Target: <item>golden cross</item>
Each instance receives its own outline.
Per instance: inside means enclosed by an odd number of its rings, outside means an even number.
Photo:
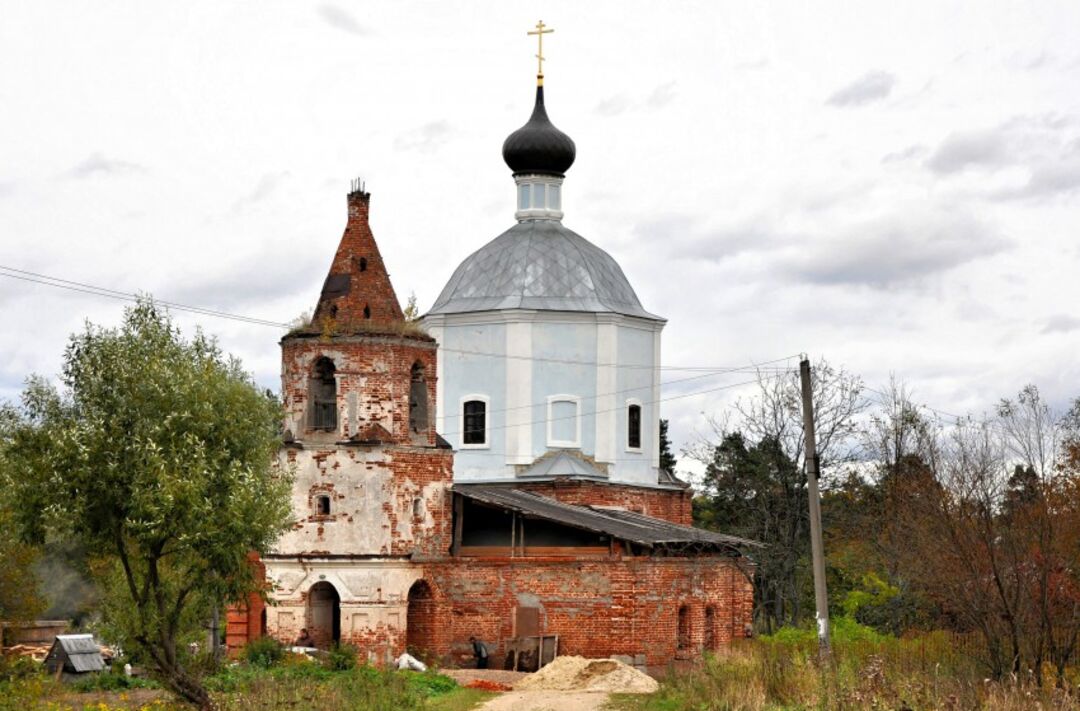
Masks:
[[[537,24],[535,30],[529,31],[526,33],[529,35],[536,35],[538,38],[538,52],[536,56],[538,60],[538,78],[543,78],[543,65],[544,57],[542,51],[542,41],[543,35],[554,32],[554,30],[546,27],[541,19]]]

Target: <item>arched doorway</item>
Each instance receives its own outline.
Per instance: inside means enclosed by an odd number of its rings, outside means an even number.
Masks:
[[[418,580],[411,587],[408,594],[408,602],[406,626],[406,646],[408,651],[415,656],[423,658],[430,655],[434,646],[433,642],[436,628],[436,605],[433,591],[430,585],[424,580]]]
[[[319,647],[327,647],[334,643],[340,642],[340,597],[333,585],[324,581],[320,581],[311,587],[308,596],[308,626],[309,632]]]

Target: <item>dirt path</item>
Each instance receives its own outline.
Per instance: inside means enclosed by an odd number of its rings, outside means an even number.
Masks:
[[[478,711],[600,711],[605,705],[609,696],[606,692],[554,691],[511,691],[490,700],[480,707]]]

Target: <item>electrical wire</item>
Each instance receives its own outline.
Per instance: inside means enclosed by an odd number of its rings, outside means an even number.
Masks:
[[[439,347],[443,352],[511,360],[527,360],[537,362],[548,362],[567,365],[601,366],[628,369],[642,369],[668,371],[742,372],[776,371],[787,372],[788,368],[769,368],[772,364],[793,359],[799,356],[791,355],[746,366],[659,366],[644,364],[604,363],[594,361],[512,355],[474,350]],[[98,286],[83,282],[65,279],[0,264],[0,276],[81,293],[132,302],[136,302],[142,297],[138,294]],[[154,298],[155,303],[174,310],[251,324],[286,329],[292,328],[295,324],[280,322]]]

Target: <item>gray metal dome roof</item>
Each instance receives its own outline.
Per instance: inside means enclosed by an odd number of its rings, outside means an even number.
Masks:
[[[456,270],[428,314],[446,314],[520,308],[526,309],[623,314],[655,320],[664,320],[644,310],[620,267],[610,255],[554,220],[528,220],[519,223],[465,259]]]

